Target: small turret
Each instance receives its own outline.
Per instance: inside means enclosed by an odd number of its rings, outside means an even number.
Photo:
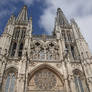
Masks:
[[[7,25],[8,24],[14,24],[15,18],[15,16],[13,14],[8,21]]]

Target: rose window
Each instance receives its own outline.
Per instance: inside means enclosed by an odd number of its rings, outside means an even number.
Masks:
[[[56,84],[56,78],[54,73],[49,71],[47,70],[49,69],[46,69],[42,70],[36,73],[34,77],[35,85],[39,88],[45,90],[52,89]]]

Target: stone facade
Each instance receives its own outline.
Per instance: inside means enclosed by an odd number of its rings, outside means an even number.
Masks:
[[[3,33],[0,38],[0,91],[3,92],[92,92],[92,58],[88,45],[80,32],[80,31],[77,24],[73,18],[70,23],[68,22],[60,8],[57,9],[57,14],[55,22],[54,30],[52,35],[44,35],[46,34],[40,35],[33,35],[32,32],[32,17],[28,18],[27,15],[27,8],[28,7],[24,6],[17,17],[16,17],[12,15],[8,21],[8,22]]]

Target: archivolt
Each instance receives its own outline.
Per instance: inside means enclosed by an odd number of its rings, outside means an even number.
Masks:
[[[6,68],[5,72],[4,77],[7,77],[8,74],[13,72],[14,74],[15,72],[16,77],[18,72],[17,68],[13,67],[9,67],[7,68]]]
[[[43,69],[47,69],[52,72],[59,77],[62,83],[64,84],[64,78],[62,74],[52,66],[47,64],[43,64],[37,67],[28,74],[28,82],[29,82],[36,72],[37,72]]]

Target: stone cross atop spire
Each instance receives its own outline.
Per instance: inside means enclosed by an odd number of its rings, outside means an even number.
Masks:
[[[27,6],[24,6],[20,12],[16,20],[19,21],[27,21],[28,19],[27,10]]]

